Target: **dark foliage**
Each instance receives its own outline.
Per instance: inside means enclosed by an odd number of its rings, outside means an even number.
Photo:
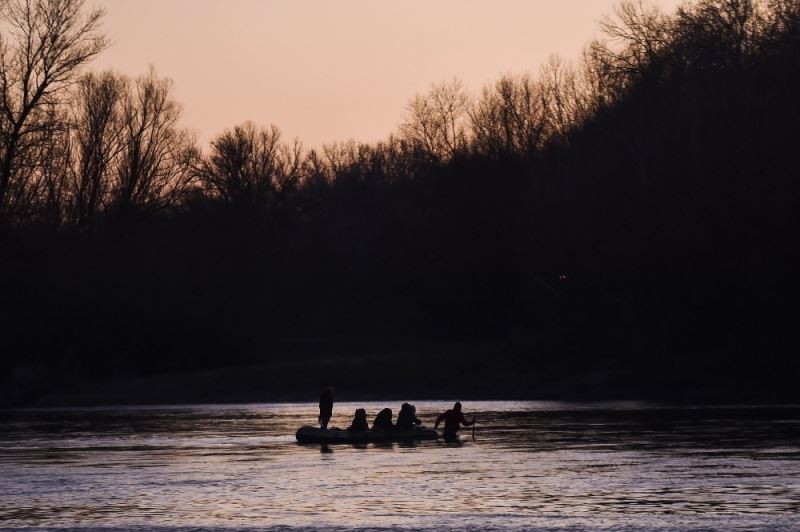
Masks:
[[[578,71],[553,60],[538,77],[505,78],[470,101],[457,82],[443,84],[414,99],[399,135],[377,145],[339,144],[304,153],[297,144],[282,144],[278,130],[245,125],[220,135],[204,157],[177,131],[159,139],[170,165],[152,171],[154,188],[120,197],[122,169],[136,168],[136,146],[123,133],[108,140],[108,169],[78,153],[68,167],[92,172],[97,196],[89,206],[64,193],[54,218],[44,195],[35,195],[24,219],[7,220],[0,236],[0,330],[2,334],[2,372],[16,382],[56,383],[70,377],[135,375],[200,368],[266,363],[304,351],[345,349],[360,338],[385,348],[464,342],[495,346],[492,353],[459,360],[490,381],[510,371],[522,382],[611,370],[617,377],[595,395],[704,396],[697,388],[723,389],[728,397],[782,398],[796,394],[798,372],[796,321],[800,99],[800,4],[795,0],[699,0],[668,17],[639,4],[625,4],[603,24],[610,41],[591,43]],[[126,91],[167,91],[152,75],[137,82],[105,80],[121,96],[120,115],[137,116],[136,99],[125,100]],[[426,357],[411,358],[408,368],[427,373]]]

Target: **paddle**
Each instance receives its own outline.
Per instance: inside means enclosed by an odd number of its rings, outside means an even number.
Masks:
[[[472,440],[475,441],[475,418],[473,415],[472,430]]]

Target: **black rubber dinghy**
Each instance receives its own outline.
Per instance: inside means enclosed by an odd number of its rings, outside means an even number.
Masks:
[[[349,432],[345,430],[335,429],[323,430],[317,427],[303,426],[296,432],[296,438],[299,443],[353,443],[376,442],[397,442],[423,440],[433,440],[437,438],[437,433],[434,429],[426,428],[416,428],[410,431],[379,431]]]

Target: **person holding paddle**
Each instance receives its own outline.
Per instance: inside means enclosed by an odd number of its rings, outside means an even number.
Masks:
[[[457,433],[461,425],[468,426],[474,425],[475,421],[474,416],[471,422],[466,420],[462,411],[462,406],[460,402],[455,402],[453,409],[448,410],[437,417],[434,427],[436,429],[443,420],[444,422],[444,439],[447,441],[452,441],[457,439]]]

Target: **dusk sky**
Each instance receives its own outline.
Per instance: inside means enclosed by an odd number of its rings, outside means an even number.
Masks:
[[[94,0],[107,11],[104,27],[113,44],[93,65],[96,69],[112,68],[128,75],[140,75],[152,64],[160,75],[174,79],[174,96],[184,105],[184,124],[194,130],[203,144],[226,128],[250,119],[257,124],[277,124],[288,138],[298,136],[308,148],[336,140],[376,141],[385,138],[402,120],[405,105],[415,93],[424,91],[433,83],[458,77],[472,91],[506,73],[536,72],[552,53],[575,61],[585,43],[598,33],[598,21],[617,4],[617,0],[405,0],[401,2],[366,0],[322,1],[210,0]],[[680,0],[659,0],[655,3],[671,13]]]

